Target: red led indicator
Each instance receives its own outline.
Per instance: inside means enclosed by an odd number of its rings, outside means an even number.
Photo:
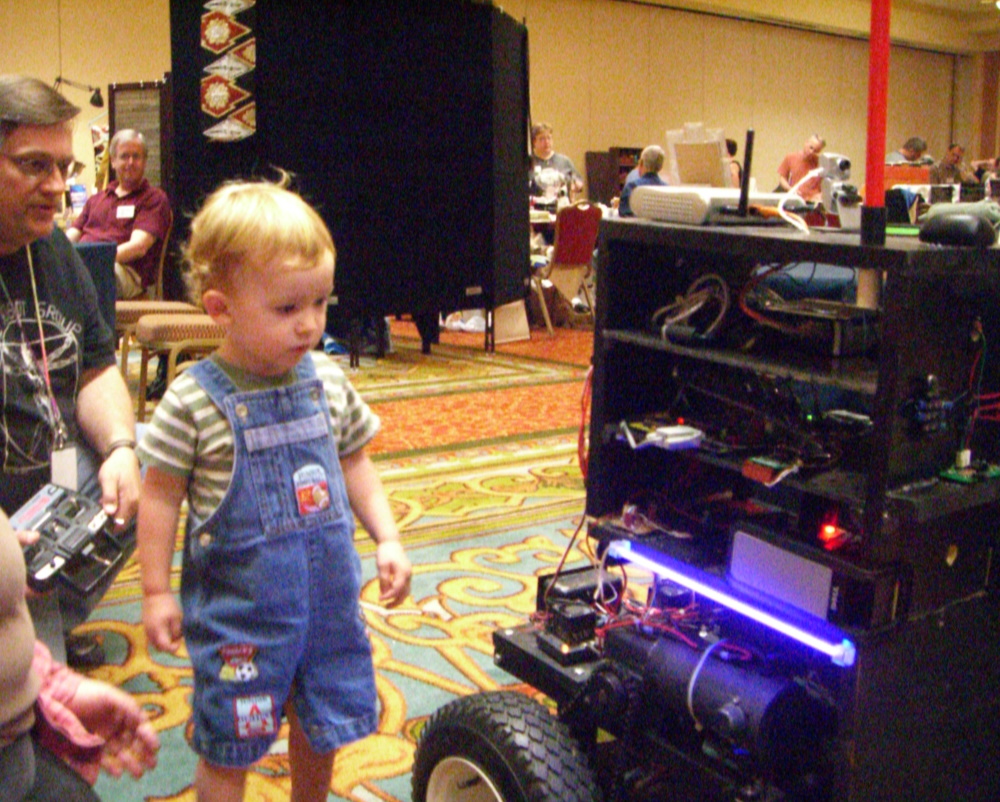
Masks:
[[[823,541],[827,542],[834,540],[842,536],[843,532],[840,528],[832,524],[826,524],[821,527],[819,538]]]

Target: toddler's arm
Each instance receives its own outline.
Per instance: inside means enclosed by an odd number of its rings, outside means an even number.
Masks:
[[[380,600],[391,606],[401,603],[409,593],[411,570],[411,564],[403,549],[398,530],[386,495],[375,466],[362,448],[340,460],[351,507],[368,533],[378,545],[376,559],[380,584]]]
[[[181,633],[181,610],[170,588],[170,572],[175,545],[180,506],[186,492],[186,480],[149,466],[146,471],[139,509],[137,536],[138,559],[140,563],[143,598],[143,621],[147,636],[155,647],[165,651],[176,652],[180,645]]]

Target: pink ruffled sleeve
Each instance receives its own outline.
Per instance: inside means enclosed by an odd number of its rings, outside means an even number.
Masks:
[[[47,647],[36,639],[33,666],[42,681],[37,702],[39,739],[43,746],[62,758],[88,782],[93,784],[99,775],[103,739],[89,732],[67,705],[73,699],[82,677],[65,666],[54,661]]]

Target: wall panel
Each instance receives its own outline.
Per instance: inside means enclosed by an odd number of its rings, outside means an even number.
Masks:
[[[556,147],[582,168],[585,152],[620,145],[663,144],[665,131],[696,120],[721,129],[742,144],[747,127],[756,129],[754,175],[763,190],[775,186],[777,165],[786,153],[799,148],[814,130],[827,137],[829,150],[847,155],[853,161],[853,178],[859,185],[864,179],[866,143],[868,48],[862,39],[646,5],[605,0],[530,0],[509,12],[527,19],[531,52],[530,81],[533,119],[549,121],[556,130]],[[950,98],[957,97],[956,136],[972,136],[972,71],[959,69],[955,90],[952,86],[955,56],[895,46],[890,59],[890,106],[888,110],[887,151],[915,133],[933,142],[948,141],[952,130]]]
[[[857,36],[868,26],[859,2],[798,4],[730,0],[731,11],[752,14],[794,15],[799,22],[852,31],[854,38],[615,0],[504,0],[504,11],[529,26],[531,115],[555,126],[557,148],[571,157],[582,171],[585,151],[660,140],[667,129],[694,118],[723,128],[740,141],[747,126],[758,130],[755,174],[768,180],[784,152],[801,144],[803,133],[820,127],[829,136],[831,147],[849,153],[862,175],[867,107],[867,43]],[[170,70],[168,0],[147,0],[140,13],[126,0],[0,0],[0,72],[23,71],[50,80],[59,72],[58,8],[62,8],[62,68],[66,76],[96,84],[157,79]],[[972,59],[894,45],[890,65],[887,147],[892,148],[914,133],[926,137],[938,156],[952,138],[967,142],[972,159],[996,154],[980,152],[981,88]],[[949,47],[940,37],[957,33],[954,20],[946,31],[934,13],[894,4],[892,34],[912,40]],[[86,154],[90,143],[83,125],[75,140],[78,154]],[[86,94],[68,88],[67,95],[85,105]],[[670,75],[685,77],[679,91]]]

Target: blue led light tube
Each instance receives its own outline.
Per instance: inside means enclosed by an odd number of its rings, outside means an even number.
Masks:
[[[856,657],[856,646],[842,632],[825,621],[788,607],[777,600],[772,605],[739,593],[721,580],[662,554],[625,540],[610,541],[607,551],[608,556],[636,565],[689,589],[696,593],[828,656],[834,664],[846,667],[853,665]]]

